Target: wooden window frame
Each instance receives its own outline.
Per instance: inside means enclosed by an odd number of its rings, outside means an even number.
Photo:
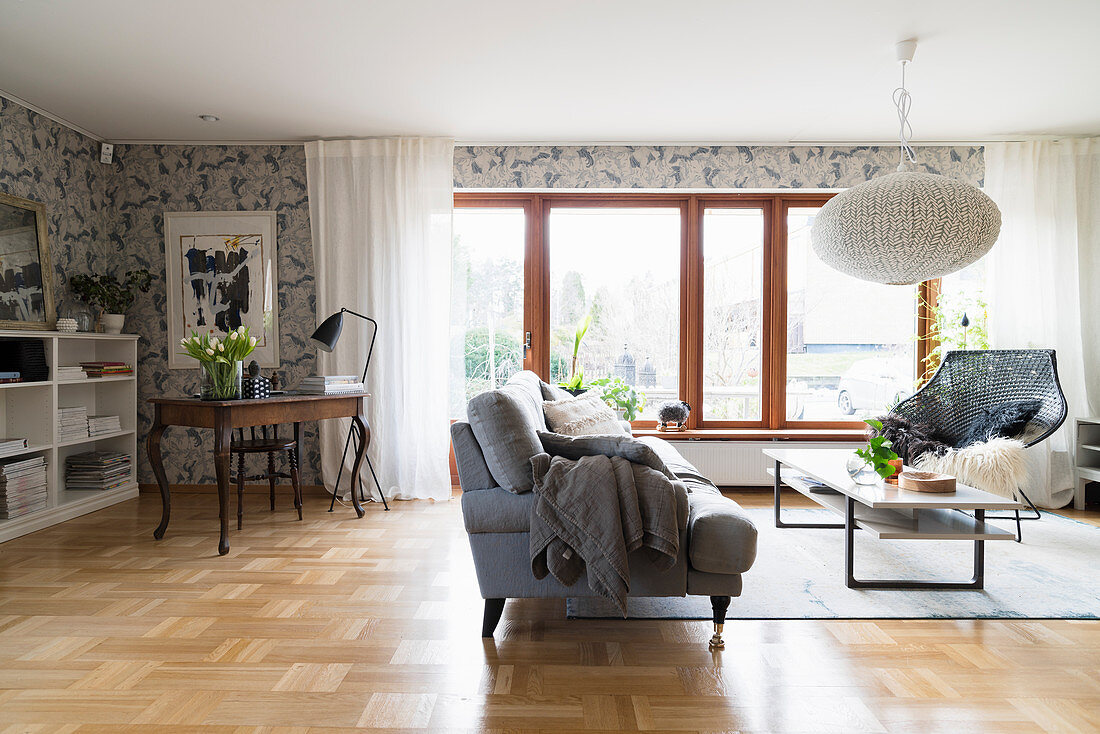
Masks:
[[[739,192],[692,193],[573,192],[456,192],[453,197],[456,208],[517,208],[525,212],[524,330],[532,332],[532,347],[524,354],[524,367],[548,381],[550,365],[550,287],[549,216],[553,208],[627,208],[658,207],[678,208],[681,214],[679,387],[682,398],[694,406],[703,406],[704,291],[703,224],[706,209],[759,208],[764,217],[761,323],[761,370],[762,380],[760,420],[749,421],[708,420],[701,410],[693,410],[688,419],[688,437],[725,438],[796,435],[800,437],[839,440],[852,437],[864,427],[861,421],[803,421],[786,419],[787,267],[787,212],[792,208],[822,206],[836,193],[828,192],[743,193]],[[939,293],[939,280],[919,284],[920,299],[916,308],[916,375],[922,374],[935,343],[931,310]],[[656,421],[637,420],[631,424],[640,431],[651,432]]]

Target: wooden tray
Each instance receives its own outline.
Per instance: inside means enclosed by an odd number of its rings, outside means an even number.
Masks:
[[[956,491],[956,478],[950,475],[928,472],[924,472],[907,470],[901,473],[898,478],[899,488],[909,491],[929,493],[952,493]]]

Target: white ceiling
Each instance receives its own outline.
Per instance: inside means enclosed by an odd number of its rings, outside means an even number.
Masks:
[[[920,39],[909,73],[914,135],[918,141],[982,141],[1040,134],[1100,134],[1100,0],[836,0],[749,2],[738,0],[330,0],[0,0],[0,89],[112,141],[252,141],[405,134],[454,136],[461,142],[858,142],[894,140],[897,124],[890,96],[899,79],[892,45],[907,36]],[[217,124],[198,121],[200,112],[222,116]]]

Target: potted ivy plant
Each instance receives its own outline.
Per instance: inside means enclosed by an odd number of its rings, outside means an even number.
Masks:
[[[601,398],[607,405],[616,411],[620,419],[630,421],[637,419],[646,403],[646,396],[638,392],[634,387],[618,377],[612,378],[600,378],[589,383],[589,389],[598,390]]]
[[[874,484],[882,480],[887,480],[901,469],[897,464],[898,456],[892,449],[892,442],[882,435],[883,426],[880,420],[869,419],[864,421],[875,433],[869,438],[867,446],[854,452],[847,462],[846,468],[849,474],[857,484]]]
[[[134,303],[137,292],[148,293],[152,279],[148,269],[128,270],[124,279],[120,281],[115,275],[98,275],[80,274],[72,276],[69,281],[72,292],[79,298],[92,306],[102,309],[99,319],[105,333],[121,333],[125,322],[125,313]]]

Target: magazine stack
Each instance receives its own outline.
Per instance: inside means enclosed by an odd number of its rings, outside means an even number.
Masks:
[[[121,431],[120,421],[120,417],[116,415],[114,416],[88,416],[88,424],[89,436],[93,438],[117,433]]]
[[[87,409],[84,405],[74,407],[62,407],[58,409],[58,441],[64,443],[89,437]]]
[[[120,487],[131,481],[131,456],[125,453],[112,451],[94,451],[70,455],[66,461],[65,487],[69,490],[108,490]]]
[[[0,463],[0,519],[12,519],[45,508],[47,503],[47,483],[46,460],[41,455],[30,458]]]

